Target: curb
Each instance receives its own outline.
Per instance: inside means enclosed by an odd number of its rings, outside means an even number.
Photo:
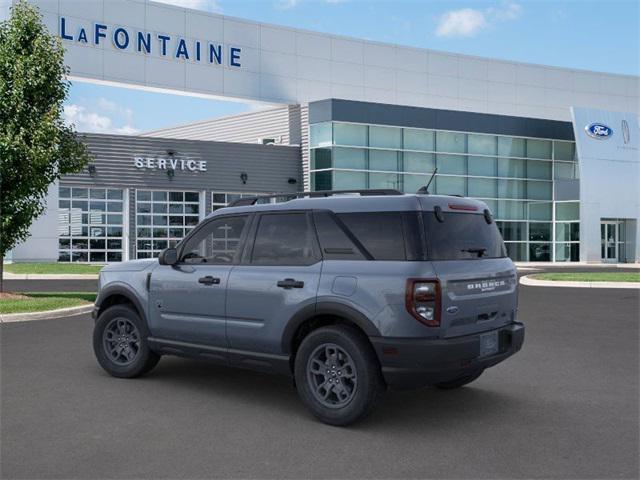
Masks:
[[[13,274],[8,272],[4,272],[4,279],[7,280],[97,280],[99,276],[96,274]]]
[[[0,324],[18,322],[38,320],[43,320],[67,317],[91,312],[94,307],[94,303],[90,304],[53,310],[38,312],[21,313],[0,315]]]
[[[519,281],[521,285],[543,287],[559,287],[582,288],[632,289],[640,289],[640,282],[599,282],[577,281],[560,281],[540,280],[531,278],[528,276],[522,276]]]

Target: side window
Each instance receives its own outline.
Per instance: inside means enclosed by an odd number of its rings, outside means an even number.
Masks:
[[[394,212],[380,212],[370,213],[349,213],[337,214],[338,217],[372,256],[374,260],[390,260],[403,261],[407,259],[403,229],[402,214]]]
[[[182,251],[181,261],[185,263],[198,264],[230,264],[236,261],[240,253],[240,240],[243,232],[247,225],[248,216],[244,216],[226,217],[210,221],[192,237],[188,239]]]
[[[316,239],[308,218],[305,213],[288,213],[284,214],[265,214],[260,217],[253,249],[251,263],[259,265],[310,265],[319,260],[315,249]]]
[[[365,260],[366,258],[359,249],[328,212],[314,212],[314,220],[321,246],[323,257],[326,260]]]

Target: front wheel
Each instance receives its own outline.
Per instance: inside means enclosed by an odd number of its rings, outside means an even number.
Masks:
[[[384,389],[384,384],[378,362],[374,352],[363,335],[348,326],[330,326],[318,329],[310,333],[302,342],[295,358],[295,377],[297,389],[303,402],[315,416],[325,423],[338,426],[344,426],[362,419],[373,410]]]
[[[135,310],[127,305],[116,305],[106,309],[99,317],[94,327],[93,340],[94,353],[100,365],[112,376],[123,378],[130,378],[139,376],[149,372],[158,362],[161,357],[150,349],[147,339],[149,335],[146,325]]]
[[[465,375],[451,381],[438,383],[433,386],[440,389],[447,390],[459,388],[472,382],[476,380],[482,374],[484,370],[480,370],[471,374]]]

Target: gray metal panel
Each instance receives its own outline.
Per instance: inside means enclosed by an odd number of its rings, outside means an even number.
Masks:
[[[576,180],[555,180],[554,185],[554,195],[555,201],[579,200],[579,180],[575,179]]]
[[[92,178],[87,172],[63,176],[61,180],[66,184],[178,190],[213,190],[239,192],[252,192],[297,191],[297,187],[288,183],[289,177],[301,181],[299,147],[221,142],[214,142],[96,134],[83,135],[83,140],[88,146],[97,172]],[[174,178],[169,178],[166,170],[151,170],[135,168],[134,157],[168,157],[167,151],[174,151],[177,158],[207,161],[207,172],[195,172],[176,170]],[[247,184],[243,184],[240,178],[242,171],[248,174]]]
[[[328,121],[339,121],[372,124],[400,126],[458,131],[568,140],[575,140],[571,122],[567,122],[501,115],[426,108],[367,102],[331,99],[309,103],[309,123],[313,124]]]
[[[141,136],[169,138],[247,143],[259,143],[260,138],[275,138],[277,144],[288,145],[299,145],[299,131],[296,120],[299,115],[299,106],[291,105],[261,111],[251,112],[177,126],[144,133]]]

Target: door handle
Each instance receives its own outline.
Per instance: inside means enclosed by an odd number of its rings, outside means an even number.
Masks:
[[[212,276],[205,276],[198,279],[198,282],[202,284],[209,285],[216,285],[220,284],[220,278],[216,278]]]
[[[304,282],[302,281],[298,281],[294,279],[290,278],[285,279],[277,282],[277,286],[281,288],[289,289],[294,288],[303,288],[304,286]]]

